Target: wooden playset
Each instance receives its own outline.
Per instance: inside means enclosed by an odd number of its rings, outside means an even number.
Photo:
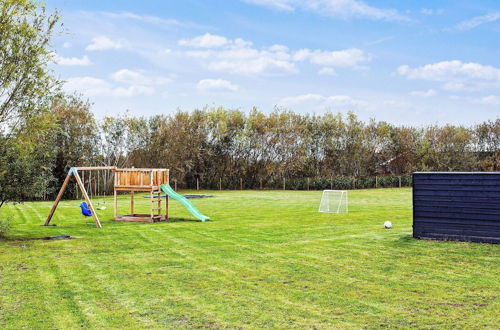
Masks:
[[[165,203],[164,214],[162,214],[162,210],[161,185],[169,183],[169,169],[133,169],[115,169],[114,192],[114,217],[116,221],[124,221],[149,222],[164,221],[168,219],[168,198],[165,198]],[[151,202],[149,214],[136,214],[134,208],[134,192],[149,192],[149,198]],[[130,207],[130,214],[121,216],[117,215],[118,206],[117,203],[117,191],[130,191],[131,200]]]
[[[148,222],[166,221],[168,218],[168,197],[162,201],[161,194],[161,185],[168,185],[169,181],[169,169],[122,168],[124,169],[113,167],[72,167],[68,173],[62,185],[45,223],[46,226],[49,225],[56,209],[72,177],[74,177],[79,188],[97,227],[102,228],[101,224],[90,197],[88,189],[91,194],[95,186],[90,185],[87,190],[83,181],[80,172],[93,171],[111,171],[114,175],[114,220],[119,221]],[[134,197],[135,192],[148,192],[150,201],[150,210],[149,214],[139,214],[135,213]],[[118,192],[124,191],[130,192],[130,214],[122,215],[118,215],[118,205],[117,198]]]

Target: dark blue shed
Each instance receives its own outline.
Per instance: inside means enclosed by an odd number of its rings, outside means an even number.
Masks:
[[[495,243],[500,243],[500,172],[415,172],[413,176],[413,237],[418,238]]]

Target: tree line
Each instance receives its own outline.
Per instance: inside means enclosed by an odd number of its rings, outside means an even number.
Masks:
[[[53,175],[60,183],[70,166],[83,165],[133,167],[162,167],[171,169],[171,177],[183,187],[196,188],[196,182],[201,182],[203,188],[216,189],[221,186],[230,189],[267,187],[276,188],[281,187],[283,180],[288,181],[290,188],[304,189],[306,185],[325,186],[334,178],[362,179],[388,175],[405,176],[417,171],[500,171],[500,118],[469,127],[452,125],[416,127],[402,126],[374,120],[363,122],[353,113],[342,114],[327,113],[320,115],[300,114],[284,109],[276,109],[267,113],[254,109],[248,113],[219,107],[147,117],[137,117],[126,115],[95,120],[88,103],[74,99],[70,102],[60,104],[53,109],[60,131],[56,135],[54,149],[58,151],[53,164]]]

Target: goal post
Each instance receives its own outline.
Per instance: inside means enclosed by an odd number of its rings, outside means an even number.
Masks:
[[[332,213],[339,214],[348,212],[348,191],[344,190],[324,190],[322,196],[319,208],[319,212],[328,213]]]

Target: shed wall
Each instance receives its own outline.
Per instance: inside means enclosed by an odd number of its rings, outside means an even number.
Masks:
[[[413,237],[420,238],[493,243],[500,243],[500,172],[418,172],[413,174]]]

